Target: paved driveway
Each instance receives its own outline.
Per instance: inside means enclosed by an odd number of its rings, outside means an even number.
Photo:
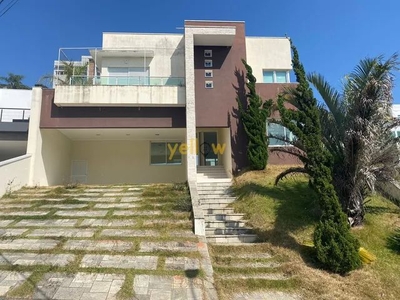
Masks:
[[[73,300],[96,299],[214,299],[213,288],[206,244],[199,240],[192,232],[192,224],[189,219],[190,213],[184,211],[187,192],[184,188],[170,185],[156,186],[106,186],[45,189],[23,189],[0,199],[0,296],[9,299],[69,299]]]

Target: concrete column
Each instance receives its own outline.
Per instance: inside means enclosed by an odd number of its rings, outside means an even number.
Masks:
[[[185,28],[185,59],[186,93],[186,141],[189,146],[190,151],[188,151],[187,156],[187,177],[189,182],[193,181],[196,182],[197,177],[196,154],[196,122],[195,101],[194,58],[194,38],[190,28]]]
[[[42,145],[42,138],[40,130],[41,107],[42,105],[42,96],[43,92],[42,87],[34,87],[32,90],[32,98],[30,115],[29,128],[27,148],[27,154],[32,154],[30,165],[28,184],[28,186],[32,186],[36,184],[40,184],[43,179],[41,178],[44,173],[44,168],[42,162],[42,157],[41,153]]]

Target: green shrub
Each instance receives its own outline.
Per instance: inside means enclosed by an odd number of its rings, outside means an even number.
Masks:
[[[390,248],[395,251],[395,252],[400,253],[400,228],[397,228],[394,232],[388,239],[388,244],[389,248]]]
[[[358,253],[359,245],[358,241],[353,237],[349,231],[348,226],[345,222],[336,222],[330,217],[325,217],[323,216],[317,225],[314,234],[314,241],[318,260],[324,265],[324,267],[332,271],[340,274],[344,274],[361,266],[361,261]]]

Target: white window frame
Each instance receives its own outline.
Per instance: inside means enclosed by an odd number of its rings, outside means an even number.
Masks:
[[[149,161],[150,166],[175,166],[182,165],[182,155],[179,151],[179,147],[178,146],[177,152],[180,153],[180,162],[178,163],[168,163],[168,144],[181,144],[182,146],[182,142],[180,141],[161,141],[153,140],[155,141],[150,141]],[[151,161],[152,155],[151,150],[151,146],[153,143],[156,144],[161,144],[161,143],[165,144],[165,148],[166,152],[165,163],[152,163],[152,159]]]
[[[268,69],[264,69],[262,70],[263,78],[263,83],[265,83],[264,80],[264,72],[272,72],[273,74],[273,82],[271,83],[278,83],[277,81],[276,72],[286,72],[286,82],[280,84],[290,83],[290,70],[277,70],[279,69],[272,70]]]
[[[214,88],[213,81],[205,81],[205,89],[213,89]],[[208,85],[212,85],[210,87],[206,86]]]

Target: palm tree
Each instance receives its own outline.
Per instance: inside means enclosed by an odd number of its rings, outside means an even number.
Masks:
[[[56,79],[63,85],[68,85],[72,83],[75,84],[81,85],[84,83],[86,83],[87,79],[85,75],[87,74],[87,64],[86,64],[82,66],[76,66],[74,62],[70,61],[69,62],[63,61],[64,74],[60,77]]]
[[[31,87],[27,86],[22,83],[22,81],[25,77],[23,75],[19,75],[11,73],[10,74],[9,72],[7,77],[0,77],[0,81],[2,81],[2,83],[0,83],[0,88],[15,89],[31,89]]]
[[[365,213],[364,204],[366,196],[373,191],[378,183],[395,181],[400,159],[398,144],[398,139],[392,137],[392,129],[400,125],[399,120],[393,118],[391,114],[393,81],[392,72],[398,68],[397,54],[384,61],[383,57],[362,59],[355,69],[344,79],[342,92],[340,92],[333,88],[321,75],[315,74],[308,75],[307,80],[312,83],[323,99],[324,104],[319,105],[320,118],[322,127],[323,142],[333,158],[333,183],[343,209],[347,214],[349,222],[352,226],[362,225]],[[292,154],[302,157],[302,161],[306,161],[303,152],[291,150]],[[277,177],[277,182],[287,174],[300,170],[292,169]],[[293,97],[293,91],[287,90],[288,95]]]

